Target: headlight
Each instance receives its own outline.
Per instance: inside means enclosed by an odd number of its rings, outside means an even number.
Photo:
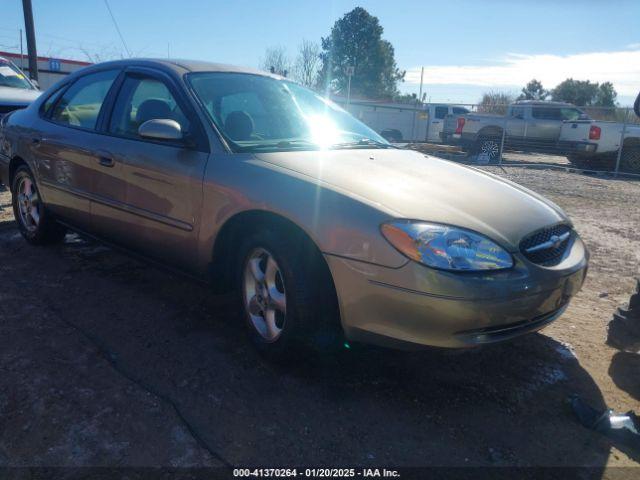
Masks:
[[[457,271],[472,271],[495,270],[513,267],[513,258],[507,251],[486,237],[474,232],[460,228],[444,225],[413,221],[404,221],[400,220],[382,224],[381,230],[385,238],[400,252],[411,259],[434,268]]]

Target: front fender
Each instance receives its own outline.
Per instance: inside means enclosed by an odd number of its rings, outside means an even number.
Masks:
[[[379,230],[380,223],[398,216],[396,213],[371,204],[367,200],[355,198],[347,192],[343,192],[314,178],[259,160],[248,154],[216,154],[209,160],[203,186],[203,206],[199,256],[203,265],[210,261],[217,234],[229,219],[242,212],[256,210],[273,213],[289,220],[305,231],[323,253],[393,268],[398,268],[407,263],[407,259],[396,251],[383,237]]]

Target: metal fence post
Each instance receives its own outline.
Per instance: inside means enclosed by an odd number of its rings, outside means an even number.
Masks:
[[[622,132],[621,132],[619,149],[618,149],[616,162],[614,174],[614,178],[618,176],[621,159],[624,141],[625,136],[626,132],[628,116],[629,112],[629,108],[625,109],[625,113]]]
[[[503,125],[503,129],[502,133],[500,149],[499,154],[499,160],[498,165],[501,165],[502,163],[503,156],[503,152],[505,140],[507,124],[507,117],[505,112],[505,115]]]

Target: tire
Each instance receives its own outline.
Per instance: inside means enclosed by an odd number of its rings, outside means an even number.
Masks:
[[[620,171],[630,173],[640,173],[640,145],[633,145],[629,146],[623,147],[620,164]]]
[[[601,171],[612,171],[615,167],[615,157],[610,155],[589,156],[581,155],[568,155],[567,158],[572,165],[579,169]]]
[[[341,333],[337,325],[338,311],[334,287],[324,260],[313,244],[299,235],[282,234],[270,229],[263,229],[248,236],[239,248],[237,260],[236,278],[242,314],[252,342],[262,353],[274,358],[286,358],[309,347],[322,350],[339,344]]]
[[[14,216],[21,234],[30,244],[39,245],[54,244],[63,240],[67,230],[56,222],[52,214],[47,210],[45,205],[41,200],[40,194],[32,172],[26,165],[22,165],[16,171],[11,182],[12,202]]]
[[[480,137],[476,142],[474,150],[477,155],[487,153],[489,158],[489,163],[493,163],[498,161],[501,155],[501,137],[488,136],[490,137]]]

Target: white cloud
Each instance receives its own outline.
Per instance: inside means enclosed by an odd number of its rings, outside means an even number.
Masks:
[[[611,81],[620,95],[636,95],[640,89],[640,45],[634,49],[617,51],[585,53],[564,56],[556,55],[537,55],[509,54],[502,60],[489,65],[435,65],[425,66],[424,83],[428,85],[447,85],[456,84],[484,86],[488,87],[523,86],[533,78],[540,80],[546,88],[551,88],[569,77],[579,80],[589,80],[597,82]],[[405,79],[407,83],[420,84],[420,66],[408,70]]]

